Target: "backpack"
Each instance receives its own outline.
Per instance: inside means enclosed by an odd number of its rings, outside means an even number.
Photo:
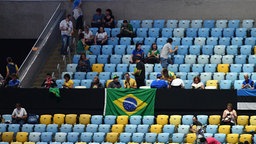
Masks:
[[[34,114],[29,114],[27,119],[27,123],[30,124],[38,124],[38,115]]]

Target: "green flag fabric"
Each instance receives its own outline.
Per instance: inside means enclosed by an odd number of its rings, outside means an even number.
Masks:
[[[49,88],[49,92],[54,94],[56,97],[60,97],[60,92],[59,88]]]
[[[125,88],[118,89],[114,89],[108,88],[107,90],[106,88],[104,116],[105,115],[129,115],[127,116],[136,115],[154,115],[154,109],[155,101],[156,89],[123,89]]]

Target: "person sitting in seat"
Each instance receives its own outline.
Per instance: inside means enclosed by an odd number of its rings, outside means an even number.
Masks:
[[[80,58],[78,62],[78,64],[76,68],[76,71],[79,72],[90,72],[91,71],[91,67],[89,59],[87,58],[85,53],[82,53],[80,56]]]
[[[254,81],[250,79],[249,80],[249,75],[247,74],[244,75],[244,80],[242,84],[242,89],[254,89]]]
[[[194,89],[204,89],[204,83],[200,81],[202,80],[199,78],[201,77],[197,76],[193,78],[193,83],[191,84],[191,88]]]
[[[115,75],[113,77],[113,81],[112,81],[108,84],[108,88],[121,88],[121,85],[119,81],[119,76]]]
[[[145,63],[153,64],[161,62],[160,61],[160,53],[157,47],[157,44],[155,43],[154,42],[151,46],[151,48],[148,53],[147,56],[146,61],[145,59]]]
[[[157,79],[152,81],[151,85],[149,86],[152,88],[167,88],[168,87],[168,83],[164,80],[162,79],[162,75],[161,74],[157,74]]]
[[[51,74],[49,72],[48,74],[47,72],[46,77],[42,84],[41,83],[41,87],[46,88],[52,88],[57,87],[56,81],[53,79]]]
[[[97,45],[107,45],[108,36],[106,30],[105,32],[104,27],[99,27],[99,29],[94,38],[94,44]]]
[[[125,73],[125,79],[124,84],[124,88],[137,88],[137,85],[135,79],[131,78],[129,73],[127,73],[129,72]]]
[[[104,88],[102,84],[102,82],[101,84],[98,76],[95,76],[91,84],[91,88]]]
[[[12,115],[12,123],[17,124],[23,125],[26,121],[27,117],[27,113],[25,109],[25,108],[22,107],[20,103],[16,103],[16,108],[13,110]]]
[[[71,80],[71,78],[69,74],[65,74],[64,76],[65,82],[64,80],[63,88],[73,88],[74,84],[73,80]]]
[[[184,82],[180,77],[178,74],[175,79],[172,80],[171,84],[171,88],[183,88],[184,90]]]
[[[133,31],[133,27],[130,23],[129,24],[127,20],[123,20],[123,24],[121,25],[120,32],[120,33],[116,36],[120,38],[123,37],[132,37],[130,38],[136,37],[135,33]]]

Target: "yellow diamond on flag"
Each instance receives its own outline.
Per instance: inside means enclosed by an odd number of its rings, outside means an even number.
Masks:
[[[128,94],[128,95],[122,97],[114,101],[113,102],[113,103],[129,116],[132,115],[136,113],[147,106],[147,103],[141,100],[132,94]]]

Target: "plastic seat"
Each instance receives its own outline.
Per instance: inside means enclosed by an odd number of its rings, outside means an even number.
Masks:
[[[91,51],[93,55],[100,55],[101,53],[101,45],[91,45],[90,47],[90,51]]]
[[[75,72],[74,75],[74,79],[82,80],[86,78],[86,72]]]
[[[227,134],[226,137],[226,142],[229,143],[238,143],[239,141],[239,134],[235,134],[231,133],[233,134]]]
[[[190,46],[193,45],[193,38],[189,37],[184,37],[183,39],[182,37],[181,44],[182,45]]]
[[[240,48],[240,54],[243,55],[251,55],[252,53],[252,46],[250,45],[242,45]]]
[[[240,20],[238,19],[234,19],[232,20],[228,20],[228,27],[231,28],[239,28],[240,26]]]
[[[236,28],[235,32],[235,36],[238,37],[243,37],[243,38],[247,37],[247,29],[245,28]]]
[[[214,46],[212,45],[204,45],[202,48],[202,54],[205,55],[213,55],[213,50]]]
[[[215,28],[227,28],[228,20],[224,19],[219,19],[221,20],[216,20],[215,26],[217,27]]]
[[[104,142],[106,133],[102,132],[95,132],[92,137],[93,142],[98,142],[99,143]]]
[[[183,115],[182,118],[182,125],[192,125],[193,123],[193,117],[195,116],[191,115]]]
[[[103,72],[99,73],[99,79],[108,80],[110,79],[111,72]]]
[[[106,134],[106,142],[114,143],[118,141],[118,138],[119,134],[114,132],[110,132]]]
[[[117,37],[109,37],[107,41],[107,44],[110,45],[118,45],[119,43],[119,38]]]
[[[86,88],[90,88],[91,86],[92,79],[84,79],[86,80],[81,80],[81,86],[85,86]]]
[[[126,46],[127,45],[115,45],[114,50],[114,54],[118,55],[122,55],[125,54]]]
[[[182,143],[184,141],[185,135],[184,133],[174,133],[171,138],[173,143]]]
[[[204,64],[208,64],[209,62],[209,55],[198,55],[197,59],[197,63],[201,65]]]
[[[13,141],[14,136],[14,132],[3,132],[1,136],[2,139],[0,140],[3,142],[9,142],[9,143]]]
[[[255,46],[254,45],[256,44],[255,39],[255,37],[246,37],[244,40],[244,44],[247,45]]]
[[[254,72],[254,68],[255,64],[243,64],[242,69],[243,72],[251,73]]]
[[[83,142],[84,142],[88,143],[92,141],[92,139],[93,133],[91,132],[84,132],[82,133],[81,133],[80,137],[80,141]]]
[[[168,70],[175,73],[178,72],[179,65],[177,64],[169,64],[167,67]]]
[[[241,89],[242,87],[241,88],[243,81],[244,80],[235,80],[234,83],[234,89]]]
[[[23,124],[21,128],[21,131],[24,132],[33,132],[34,128],[34,124]]]
[[[132,39],[132,40],[134,44],[139,43],[144,43],[144,37],[135,37],[133,38]]]
[[[243,142],[248,141],[246,142],[252,143],[253,136],[251,135],[253,134],[240,134],[239,137],[239,142]]]
[[[9,124],[7,128],[7,131],[10,132],[14,132],[15,134],[20,131],[21,124],[20,126],[20,124]]]
[[[179,72],[187,72],[187,73],[191,71],[191,64],[180,64],[179,67]]]
[[[120,133],[119,137],[119,141],[125,143],[127,143],[131,141],[131,139],[132,133],[131,133],[123,132],[125,133]]]
[[[85,131],[85,125],[83,124],[74,124],[73,128],[72,129],[73,132],[76,132],[81,133]]]
[[[144,135],[146,134],[142,133],[133,133],[131,138],[132,142],[140,143],[143,142],[144,138]]]
[[[166,37],[160,37],[156,39],[156,44],[159,45],[164,45],[166,42],[168,38]]]
[[[208,28],[199,28],[198,31],[198,36],[201,37],[205,37],[206,38],[210,36],[210,29]]]
[[[141,20],[141,27],[144,28],[152,28],[153,26],[153,20]]]
[[[58,131],[63,132],[67,133],[72,131],[72,126],[73,128],[72,124],[63,124],[60,126],[60,130]]]
[[[177,54],[180,55],[187,55],[188,53],[188,47],[189,49],[188,45],[181,45],[179,46],[178,47]]]
[[[66,139],[67,136],[67,133],[63,132],[56,132],[56,135],[55,133],[54,138],[55,142],[66,142],[67,137]]]
[[[256,80],[256,73],[254,72],[252,73],[251,74],[251,78],[252,80]]]
[[[145,72],[149,72],[149,73],[153,72],[154,68],[154,64],[145,64]]]
[[[208,28],[214,28],[215,26],[215,20],[211,19],[207,20],[204,20],[203,23],[203,27]]]
[[[223,45],[228,46],[230,45],[231,38],[229,37],[220,37],[219,40],[219,45]]]
[[[189,48],[189,54],[192,55],[200,55],[201,53],[201,46],[199,45],[191,45]]]
[[[179,20],[178,25],[179,28],[189,28],[190,26],[190,20]]]
[[[105,64],[104,67],[104,71],[107,72],[115,72],[116,70],[116,64],[110,63],[112,64]],[[101,74],[100,72],[99,76]],[[112,54],[112,56],[113,56],[113,55]]]
[[[176,130],[175,125],[171,124],[165,124],[167,125],[163,125],[162,132],[163,133],[173,134],[175,131]],[[159,132],[159,134],[160,134],[160,133]]]
[[[64,124],[65,120],[65,114],[54,114],[53,117],[53,122],[54,124],[58,124],[60,126],[62,124]]]
[[[187,89],[191,89],[191,85],[193,82],[193,80],[183,80],[184,84],[184,88]]]
[[[192,64],[192,72],[197,72],[202,73],[204,70],[204,64]]]
[[[206,83],[205,89],[218,89],[219,87],[219,81],[217,80],[207,80]]]
[[[193,77],[199,76],[199,72],[188,72],[187,75],[187,80],[193,80],[195,78]]]
[[[212,72],[212,73],[216,72],[217,68],[217,64],[205,64],[204,69],[205,72]]]
[[[176,37],[181,38],[185,36],[185,28],[179,28],[181,27],[177,28],[174,28],[173,32],[173,36]]]
[[[33,142],[40,142],[40,140],[41,132],[30,132],[28,137],[28,141]]]
[[[201,81],[205,82],[209,80],[212,80],[213,74],[214,73],[208,72],[202,72],[201,74],[200,72],[200,77]]]
[[[213,124],[209,124],[208,126],[207,124],[205,131],[206,129],[206,133],[210,133],[215,134],[218,132],[218,125]]]
[[[124,125],[122,124],[114,124],[113,126],[112,124],[111,131],[112,132],[122,133],[124,130]]]
[[[178,23],[179,21],[174,19],[170,19],[166,21],[166,27],[169,28],[177,28],[178,27]]]
[[[192,64],[196,63],[197,55],[186,55],[184,61],[185,59],[185,64]]]
[[[101,49],[103,55],[109,55],[113,54],[113,45],[103,45]]]
[[[234,62],[234,56],[232,55],[223,55],[222,59],[222,63],[225,64],[233,64]]]
[[[98,72],[99,73],[103,71],[103,66],[105,65],[101,64],[93,64],[92,67],[92,72]],[[87,75],[87,79],[90,79],[88,77]],[[87,74],[88,74],[88,73],[87,72]]]
[[[186,31],[186,37],[189,37],[194,38],[198,36],[198,28],[187,28]]]
[[[226,75],[226,80],[232,80],[230,81],[235,82],[233,81],[238,79],[238,73],[236,72],[228,72]]]
[[[80,55],[76,54],[74,56],[73,54],[72,63],[78,64],[79,58],[80,60]]]
[[[186,142],[189,143],[195,143],[197,139],[197,137],[196,133],[188,133],[186,136]]]
[[[148,124],[141,124],[137,125],[137,132],[142,133],[147,133],[149,130],[150,125]],[[151,125],[153,125],[152,123]]]
[[[58,133],[58,124],[48,124],[46,128],[46,132],[52,132],[54,135],[57,131]]]
[[[28,141],[28,137],[29,133],[27,132],[17,132],[15,138],[16,136],[16,142],[27,142]]]
[[[92,132],[93,133],[98,131],[99,124],[87,124],[86,128],[85,129],[86,132]]]
[[[73,74],[75,73],[71,72],[69,72],[65,71],[61,73],[61,78],[64,79],[64,75],[67,74],[69,74],[71,79],[73,79]]]
[[[7,127],[8,125],[4,123],[0,123],[0,132],[3,133],[1,132],[6,132],[7,131]]]
[[[215,135],[214,133],[214,138],[217,140],[221,143],[225,143],[226,141],[226,134],[222,133],[216,133]]]
[[[160,28],[149,28],[148,32],[148,36],[151,37],[158,38],[160,34]]]
[[[254,25],[254,20],[252,19],[246,19],[242,20],[242,25],[241,23],[242,28],[244,28],[251,29]]]
[[[123,130],[127,133],[133,133],[137,132],[137,125],[135,124],[128,124],[125,126],[125,130]]]
[[[252,28],[251,27],[250,32],[251,37],[256,37],[256,28]]]
[[[165,143],[169,142],[170,136],[170,134],[168,133],[159,133],[157,136],[157,141],[160,143]]]
[[[144,44],[147,45],[151,45],[156,42],[156,38],[154,37],[145,37],[144,40]]]
[[[242,134],[244,131],[244,126],[242,125],[233,125],[231,128],[231,133],[240,134]]]
[[[128,71],[128,64],[117,64],[116,69],[117,72],[123,72],[124,73]]]
[[[128,116],[124,115],[121,115],[117,116],[117,120],[116,118],[117,124],[124,124],[122,125],[128,124],[129,118]]]
[[[184,64],[184,55],[174,55],[174,64]]]
[[[229,134],[231,131],[231,126],[229,125],[220,125],[218,128],[218,133],[220,133]]]
[[[248,132],[246,133],[250,132],[254,132],[256,130],[256,126],[251,124],[250,125],[246,125],[244,131],[244,132]]]
[[[141,124],[142,116],[140,115],[133,115],[129,117],[129,123],[132,124],[137,124],[135,125]]]
[[[207,125],[208,123],[208,115],[198,115],[196,116],[199,122],[203,125]]]
[[[66,67],[67,72],[74,72],[72,73],[76,72],[76,70],[77,64],[72,64],[74,63],[70,64],[67,64]]]
[[[45,132],[46,130],[46,126],[48,125],[44,124],[35,124],[34,127],[34,132]]]
[[[247,55],[238,55],[236,56],[235,57],[235,63],[238,64],[246,64],[247,59]]]
[[[53,135],[53,133],[51,132],[42,132],[41,135],[40,139],[42,143],[43,142],[48,142],[52,141]]]
[[[105,115],[104,118],[104,124],[107,124],[112,125],[116,123],[116,116],[114,115]]]
[[[120,32],[120,30],[121,24],[120,27],[114,28],[111,29],[111,37],[116,37]]]
[[[67,135],[67,142],[70,142],[75,143],[79,141],[79,133],[77,132],[69,132]]]
[[[154,64],[154,72],[161,72],[162,70],[162,65],[160,64]]]
[[[86,75],[87,80],[88,79],[92,79],[99,74],[97,73],[99,72],[87,72]]]
[[[162,129],[163,125],[159,124],[154,124],[150,126],[149,131],[152,133],[157,133],[157,134],[162,132]]]
[[[217,68],[217,72],[222,72],[226,73],[230,71],[229,70],[230,64],[218,64]]]
[[[204,37],[196,37],[194,40],[194,45],[197,45],[202,46],[206,44],[206,38]]]
[[[226,47],[226,54],[229,55],[238,55],[238,46],[236,45],[230,45]]]
[[[181,45],[181,37],[174,37],[172,38],[173,40],[172,44],[173,46],[177,46]]]
[[[91,124],[99,124],[97,125],[102,124],[103,120],[103,115],[92,115],[91,118]]]
[[[131,44],[131,40],[133,40],[129,37],[121,37],[120,39],[120,43],[118,44],[123,45],[130,45]]]
[[[110,132],[111,125],[109,124],[99,124],[98,128],[98,132],[103,132],[107,133]]]
[[[210,34],[211,32],[211,37],[222,37],[223,35],[223,28],[212,28]]]
[[[232,87],[232,80],[227,80],[229,79],[225,80],[218,80],[221,82],[219,83],[220,89],[231,89]]]
[[[140,28],[141,26],[141,20],[130,20],[130,22],[129,22],[133,27],[134,28]]]
[[[96,59],[97,60],[97,64],[92,64],[94,65],[103,64],[107,64],[109,60],[109,55],[108,55],[102,54],[104,55],[98,55]]]
[[[168,38],[173,36],[173,28],[162,28],[161,32],[161,36],[164,37]]]
[[[155,119],[155,117],[150,115],[146,115],[142,117],[142,124],[146,124],[150,125],[154,123]]]
[[[187,78],[188,73],[186,72],[177,72],[176,75],[181,76],[179,77],[183,80],[186,80]]]
[[[130,71],[128,72],[133,72],[136,67],[136,64],[129,64],[128,70]]]
[[[156,28],[164,28],[165,26],[165,20],[163,19],[155,19],[157,20],[153,20],[153,27]]]
[[[156,124],[164,125],[168,123],[169,116],[167,115],[157,115],[156,120]]]
[[[226,46],[224,45],[217,45],[215,46],[214,47],[214,54],[217,55],[225,55]]]
[[[208,120],[210,125],[219,125],[220,123],[221,116],[219,115],[210,115]]]
[[[180,115],[170,115],[169,122],[172,126],[173,125],[177,126],[181,124],[182,120],[182,116]]]
[[[235,30],[237,29],[233,28],[224,28],[223,31],[223,37],[234,37],[235,35]]]
[[[203,24],[203,20],[199,19],[195,20],[191,20],[191,27],[194,28],[201,28]]]
[[[243,38],[241,37],[235,37],[231,38],[231,45],[238,45],[239,46],[243,45]]]
[[[145,136],[145,142],[150,143],[155,143],[157,138],[157,133],[146,133]]]
[[[130,59],[131,55],[129,54],[125,55],[123,55],[122,60],[122,64],[129,64]]]
[[[137,37],[143,37],[144,38],[148,36],[148,32],[149,28],[137,28],[136,31]]]

